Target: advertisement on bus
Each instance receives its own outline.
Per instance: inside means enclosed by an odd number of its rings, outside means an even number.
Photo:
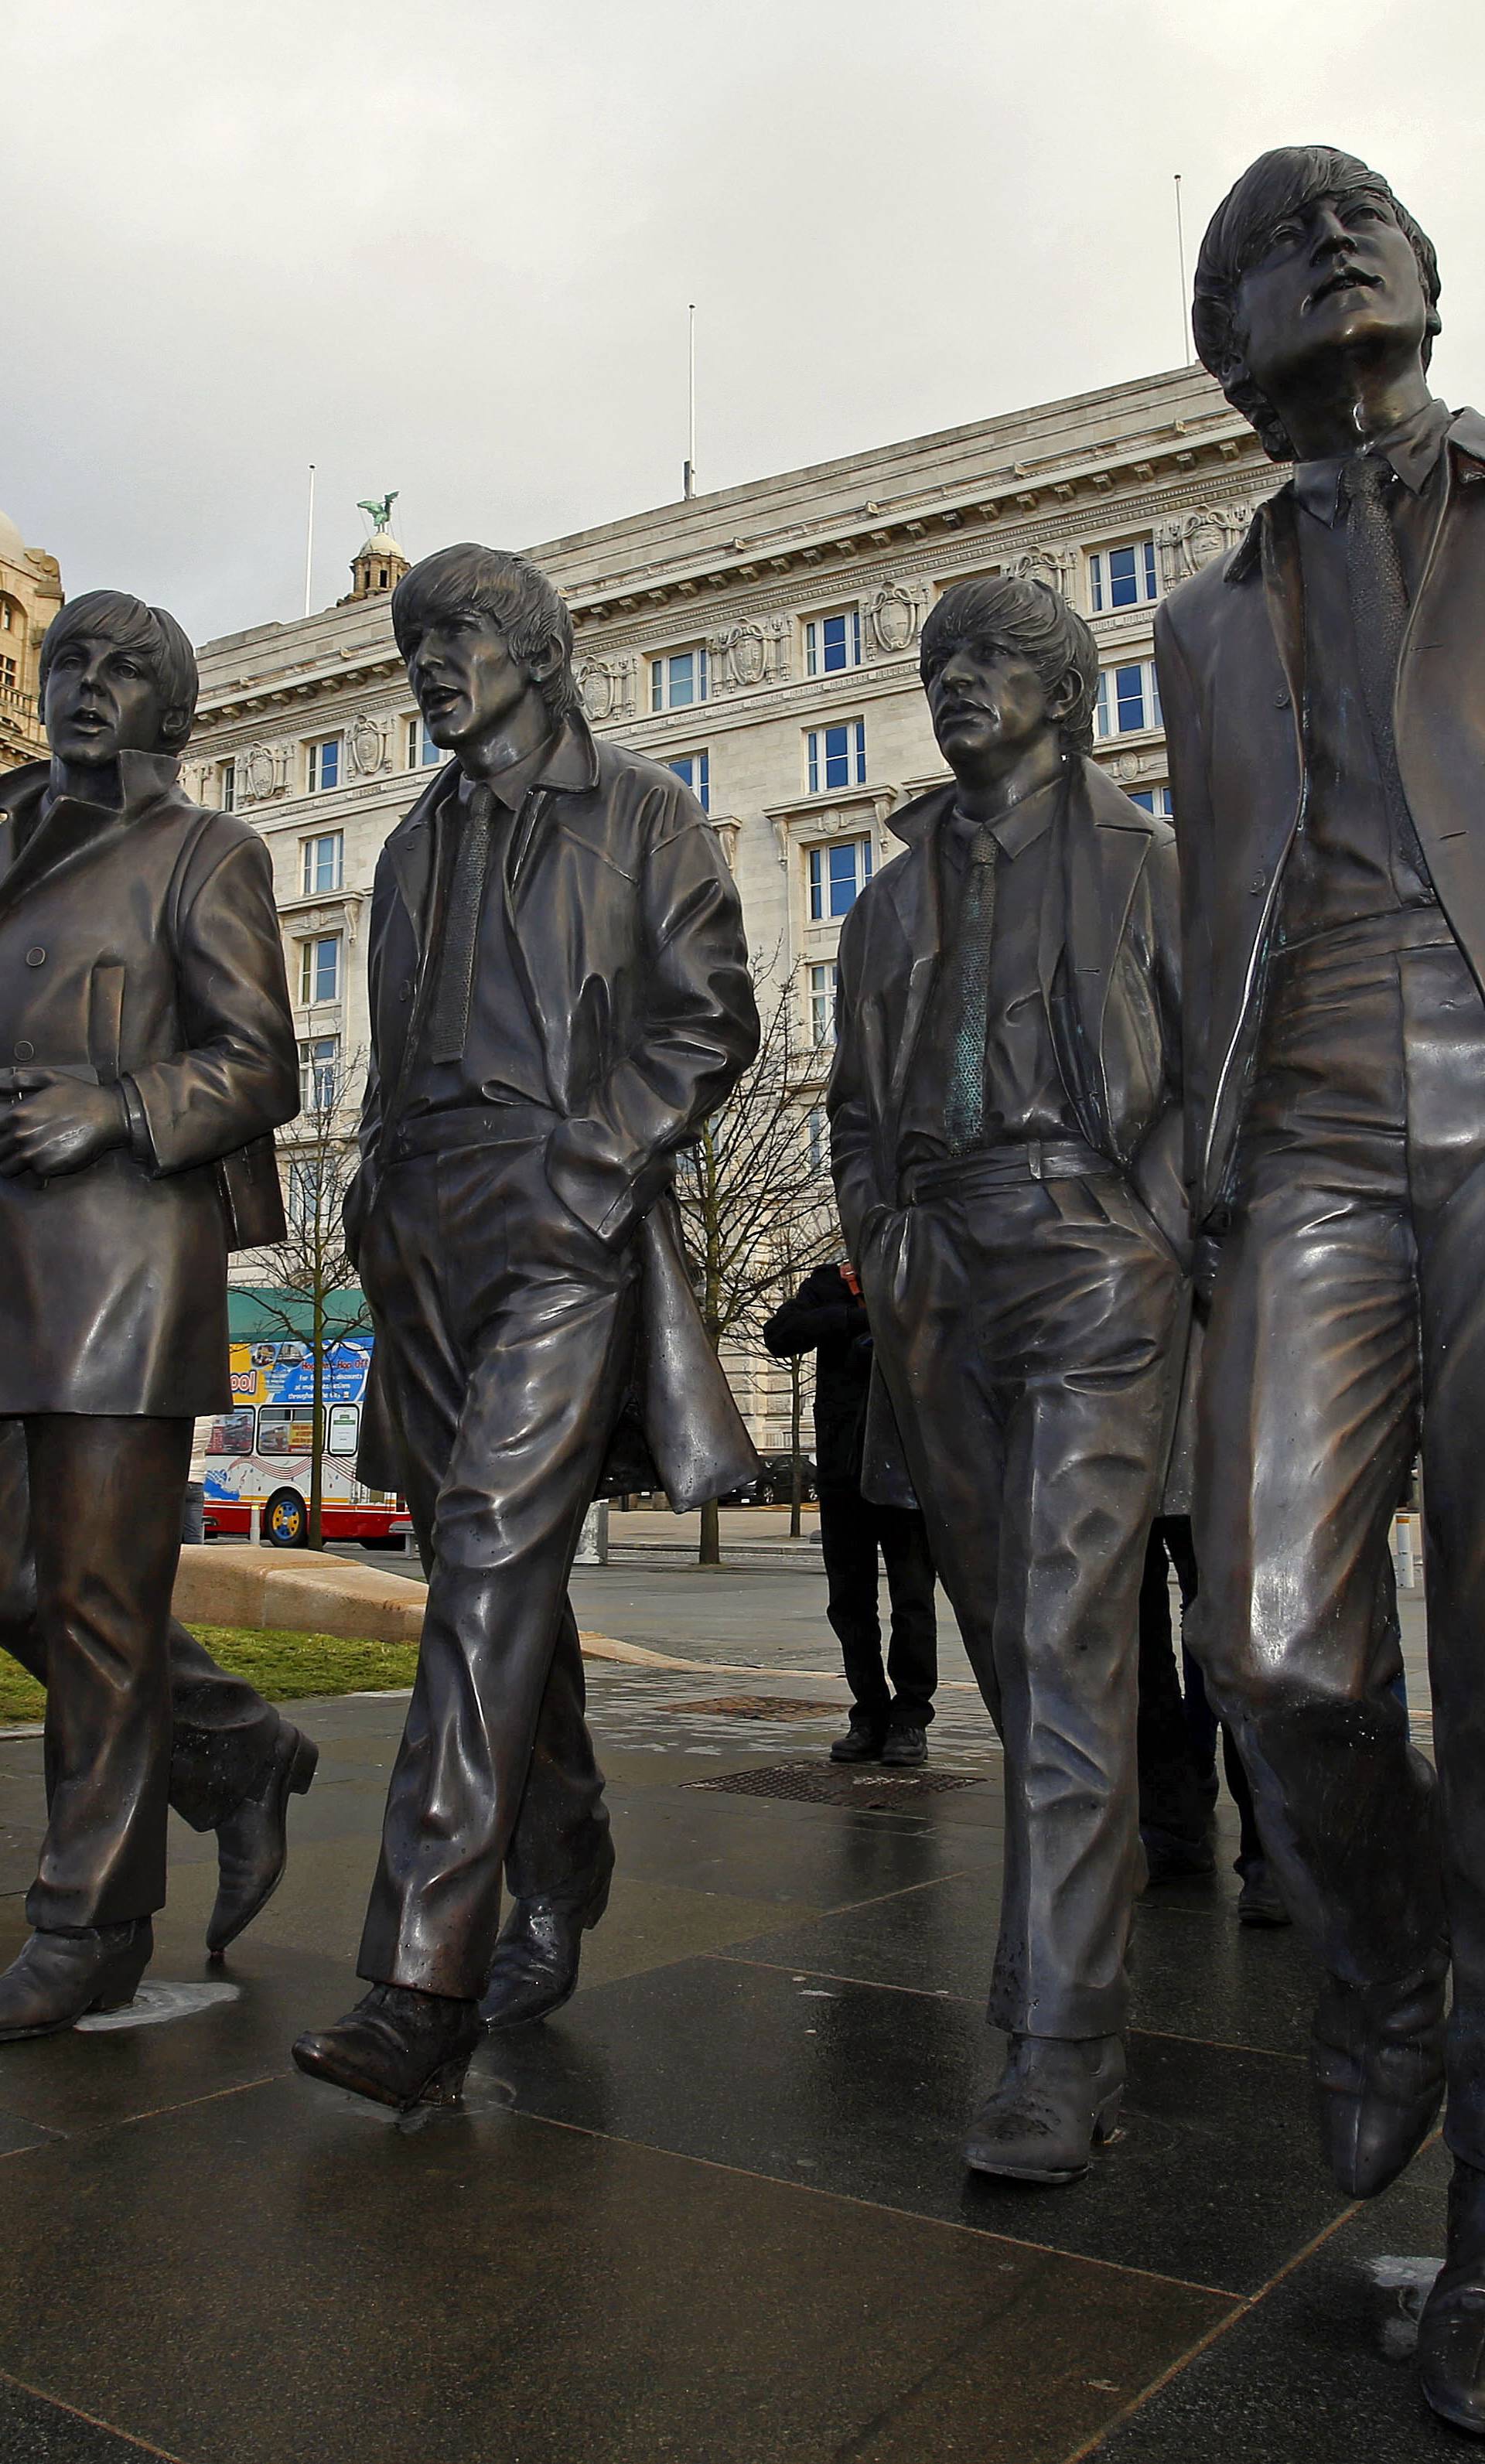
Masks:
[[[283,1547],[303,1546],[307,1537],[313,1443],[313,1358],[308,1343],[266,1337],[231,1343],[232,1406],[227,1412],[199,1422],[193,1476],[203,1485],[206,1535],[249,1537],[255,1507],[258,1509],[262,1537]],[[322,1537],[376,1543],[400,1538],[409,1528],[402,1501],[389,1493],[366,1488],[355,1477],[355,1459],[373,1344],[370,1332],[337,1341],[324,1350],[322,1393],[326,1441],[322,1466]]]

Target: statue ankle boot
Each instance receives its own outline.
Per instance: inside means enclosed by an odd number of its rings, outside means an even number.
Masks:
[[[517,1901],[501,1931],[479,2013],[486,2029],[499,2031],[544,2018],[566,2003],[578,1983],[582,1935],[599,1923],[607,1909],[614,1865],[612,1839],[606,1834],[587,1889],[570,1898],[536,1897]]]
[[[1432,2409],[1457,2428],[1485,2437],[1485,2173],[1456,2158],[1449,2193],[1448,2255],[1422,2311],[1417,2348],[1423,2389]]]
[[[411,1989],[375,1985],[355,2009],[326,2030],[303,2034],[292,2046],[293,2059],[300,2071],[375,2101],[407,2111],[423,2102],[456,2104],[472,2055],[481,2038],[478,2007],[475,2000],[442,1996]]]
[[[0,2042],[16,2041],[68,2030],[88,2013],[119,2009],[131,2002],[153,1949],[152,1924],[148,1917],[107,1926],[34,1932],[18,1956],[0,1976]]]
[[[1118,2035],[1073,2039],[1012,2035],[1004,2076],[978,2114],[965,2147],[965,2162],[975,2171],[1035,2183],[1061,2184],[1076,2179],[1088,2170],[1094,2146],[1109,2138],[1116,2124],[1125,2078],[1124,2041]]]
[[[1337,2184],[1349,2198],[1374,2197],[1398,2176],[1431,2129],[1442,2101],[1445,2081],[1445,1990],[1449,1962],[1442,1948],[1408,1977],[1359,1988],[1329,1974],[1322,1981],[1312,2035],[1312,2069],[1318,2095],[1322,2147]]]

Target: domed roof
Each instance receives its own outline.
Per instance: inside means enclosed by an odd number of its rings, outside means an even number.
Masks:
[[[391,555],[406,560],[405,550],[385,527],[378,528],[366,541],[360,553]],[[0,525],[4,517],[0,516]]]
[[[4,512],[0,509],[0,561],[23,566],[27,559],[27,548],[19,530]]]

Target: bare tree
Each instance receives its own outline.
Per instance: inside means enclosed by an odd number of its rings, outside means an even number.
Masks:
[[[306,1061],[301,1112],[281,1144],[287,1231],[283,1241],[257,1253],[274,1288],[257,1292],[260,1322],[307,1346],[311,1362],[312,1408],[308,1546],[319,1550],[322,1537],[323,1471],[327,1419],[324,1402],[326,1357],[332,1348],[371,1324],[355,1268],[346,1251],[342,1218],[343,1200],[359,1160],[353,1133],[363,1069],[359,1057],[344,1065],[338,1057]]]
[[[676,1188],[688,1262],[708,1338],[720,1354],[724,1342],[755,1338],[779,1299],[781,1285],[829,1255],[839,1238],[819,1112],[820,1050],[802,1029],[800,975],[780,976],[767,964],[753,969],[763,1028],[758,1054],[722,1107],[706,1123],[697,1145],[682,1155]],[[720,1563],[719,1507],[714,1500],[702,1507],[699,1564]],[[799,1383],[795,1381],[795,1485],[797,1525]]]

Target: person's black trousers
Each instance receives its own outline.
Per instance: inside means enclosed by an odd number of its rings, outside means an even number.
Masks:
[[[171,1731],[167,1633],[193,1428],[190,1419],[41,1415],[25,1418],[36,1594],[35,1624],[48,1677],[45,1738],[48,1818],[36,1878],[25,1901],[28,1920],[38,1931],[103,1926],[147,1917],[164,1904]]]
[[[627,1388],[634,1344],[638,1263],[634,1244],[609,1248],[554,1198],[542,1168],[543,1136],[514,1134],[507,1145],[415,1156],[388,1168],[363,1237],[361,1265],[408,1480],[408,1502],[430,1578],[416,1683],[388,1792],[381,1851],[357,1965],[366,1980],[471,1999],[483,1992],[499,1930],[502,1865],[517,1896],[585,1897],[608,1829],[601,1778],[585,1721],[581,1650],[565,1592],[573,1557]]]
[[[170,1807],[198,1832],[215,1828],[244,1800],[262,1774],[274,1751],[281,1725],[280,1715],[244,1680],[230,1675],[173,1616],[166,1630],[172,1727],[168,1790]],[[32,1541],[30,1483],[24,1424],[15,1419],[0,1419],[0,1645],[45,1686],[50,1681],[47,1645],[37,1616],[35,1559]]]
[[[1236,1728],[1285,1900],[1333,1972],[1356,1986],[1400,1980],[1417,1969],[1449,1931],[1454,1962],[1447,2137],[1455,2153],[1485,2168],[1485,1003],[1436,910],[1334,933],[1276,960],[1208,1329],[1196,1471],[1196,1546],[1203,1575],[1192,1632],[1218,1704]],[[1427,1591],[1437,1779],[1407,1742],[1406,1711],[1392,1689],[1400,1665],[1388,1529],[1421,1433],[1427,1547]],[[1403,924],[1414,946],[1387,947]]]
[[[937,1674],[935,1571],[923,1517],[910,1508],[876,1506],[864,1499],[855,1481],[822,1481],[819,1485],[820,1533],[828,1588],[828,1617],[841,1645],[844,1671],[856,1715],[884,1731],[892,1721],[923,1727],[933,1719]],[[884,1669],[879,1611],[878,1547],[888,1574],[891,1637]]]
[[[1160,1516],[1152,1526],[1140,1598],[1139,1770],[1141,1830],[1182,1846],[1205,1844],[1216,1787],[1215,1755],[1220,1733],[1226,1779],[1239,1816],[1240,1844],[1236,1869],[1244,1875],[1263,1857],[1251,1791],[1233,1736],[1209,1707],[1198,1664],[1186,1654],[1183,1673],[1170,1614],[1169,1568],[1176,1570],[1185,1617],[1198,1594],[1199,1580],[1188,1516]]]
[[[1173,1341],[1184,1287],[1177,1262],[1133,1193],[1114,1177],[1024,1181],[932,1198],[875,1221],[857,1263],[877,1349],[938,1568],[1005,1750],[1006,1863],[989,2018],[1007,2031],[1074,2039],[1119,2032],[1128,2012],[1124,1959],[1138,1862],[1136,1728],[1139,1590],[1168,1437]]]

